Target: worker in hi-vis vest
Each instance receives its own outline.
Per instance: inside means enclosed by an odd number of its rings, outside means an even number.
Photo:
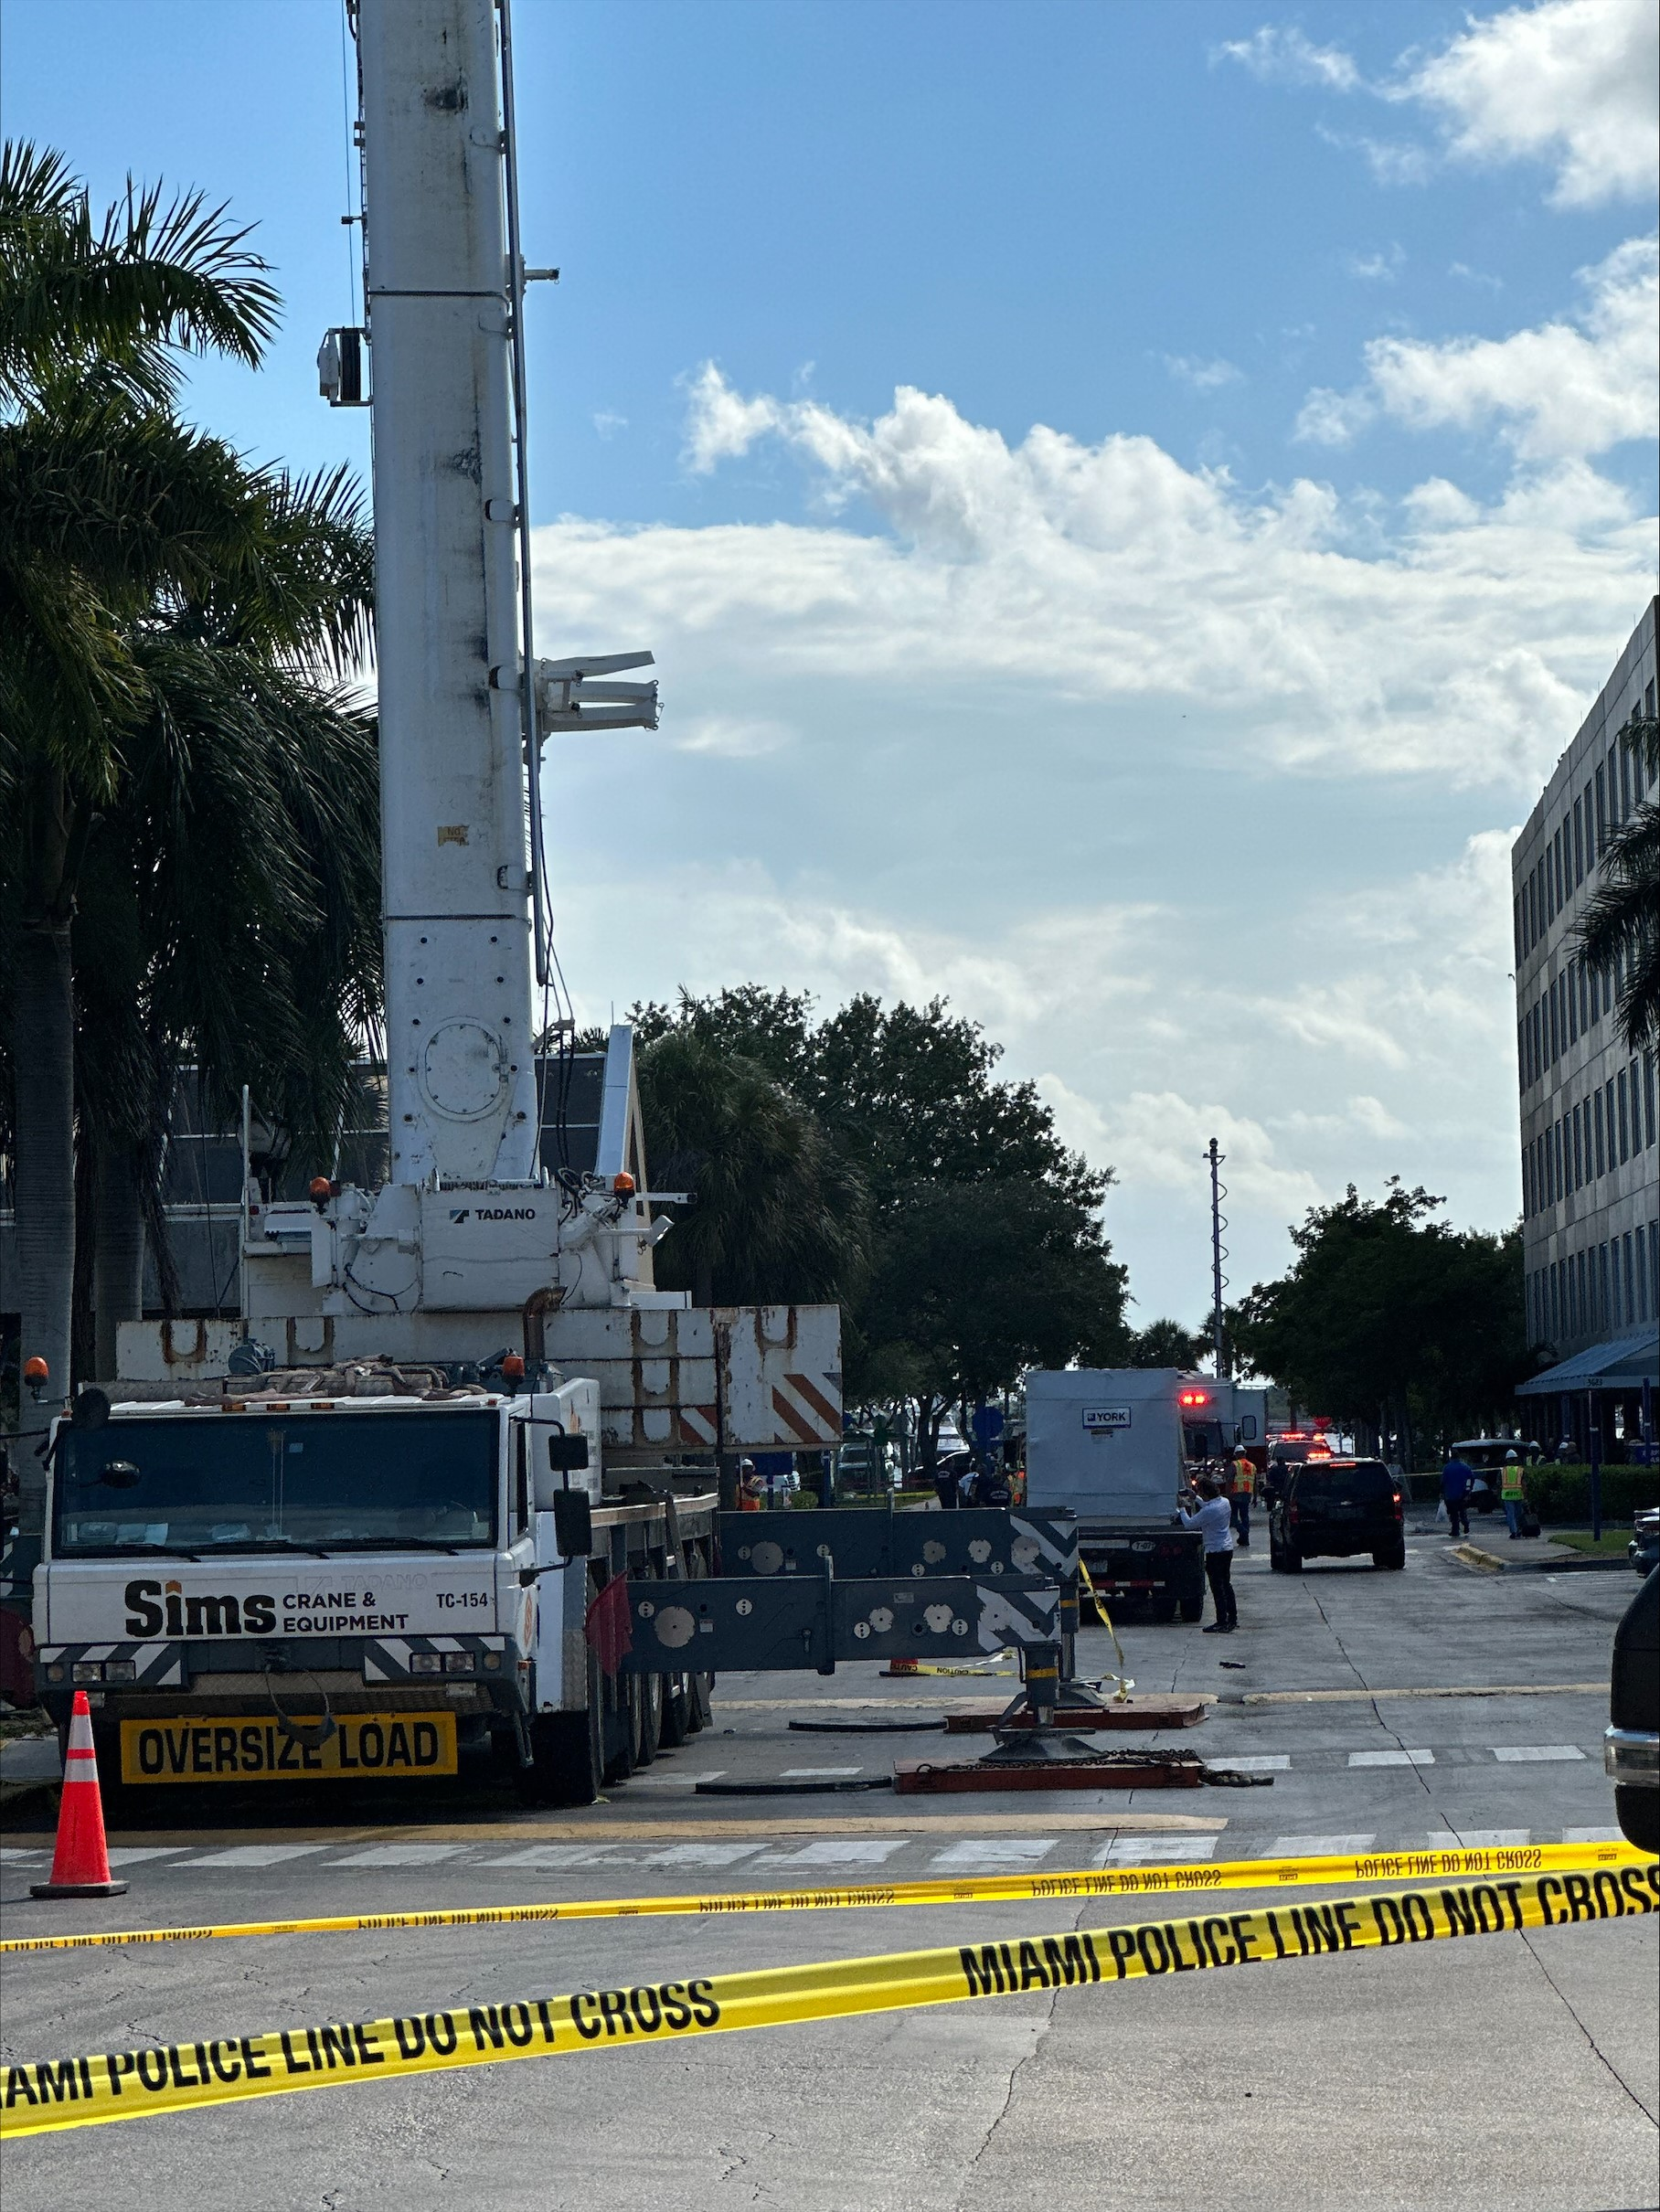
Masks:
[[[1520,1537],[1525,1500],[1524,1470],[1517,1452],[1512,1448],[1506,1453],[1502,1471],[1501,1497],[1509,1536],[1513,1541]]]
[[[1250,1510],[1254,1489],[1256,1468],[1241,1447],[1237,1452],[1231,1463],[1230,1499],[1230,1514],[1241,1547],[1250,1547]]]

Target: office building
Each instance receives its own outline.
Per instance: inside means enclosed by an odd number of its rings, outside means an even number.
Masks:
[[[1529,1335],[1553,1363],[1528,1395],[1560,1392],[1566,1416],[1570,1393],[1623,1385],[1625,1367],[1652,1368],[1660,1319],[1660,1108],[1655,1051],[1631,1052],[1615,1019],[1616,985],[1585,967],[1574,934],[1598,883],[1599,864],[1612,835],[1640,801],[1656,797],[1656,782],[1620,734],[1633,716],[1656,713],[1656,601],[1651,601],[1606,685],[1561,758],[1512,851],[1526,1291]]]

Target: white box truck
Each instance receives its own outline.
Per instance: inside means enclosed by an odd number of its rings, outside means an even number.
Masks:
[[[1136,1601],[1160,1620],[1200,1618],[1205,1587],[1200,1538],[1179,1526],[1177,1494],[1192,1467],[1220,1456],[1233,1442],[1230,1386],[1174,1369],[1037,1371],[1027,1377],[1027,1502],[1035,1511],[1069,1511],[1079,1519],[1080,1554],[1095,1587],[1108,1604]]]

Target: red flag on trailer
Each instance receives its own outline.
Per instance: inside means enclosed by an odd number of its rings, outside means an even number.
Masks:
[[[586,1641],[595,1652],[604,1675],[613,1676],[618,1671],[622,1656],[632,1650],[632,1628],[625,1576],[613,1576],[591,1603],[585,1618]]]

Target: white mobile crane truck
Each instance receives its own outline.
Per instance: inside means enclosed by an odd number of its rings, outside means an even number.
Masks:
[[[330,333],[318,361],[326,398],[373,406],[389,1174],[378,1190],[314,1186],[312,1203],[243,1202],[243,1323],[234,1331],[127,1324],[110,1388],[84,1392],[53,1430],[44,1527],[23,1530],[11,1571],[29,1588],[39,1693],[61,1725],[76,1688],[89,1689],[107,1779],[133,1785],[331,1775],[422,1779],[494,1746],[533,1801],[581,1800],[703,1719],[701,1614],[665,1608],[655,1661],[635,1672],[601,1669],[590,1611],[613,1580],[694,1582],[716,1564],[712,1479],[665,1468],[679,1453],[834,1445],[840,1437],[839,1319],[834,1307],[699,1310],[654,1286],[650,1252],[668,1223],[653,1216],[627,1028],[612,1029],[594,1168],[542,1158],[535,1004],[550,962],[539,788],[541,743],[552,731],[656,725],[655,685],[609,680],[650,655],[537,663],[531,631],[523,307],[527,271],[518,233],[509,0],[356,0],[367,329]]]

